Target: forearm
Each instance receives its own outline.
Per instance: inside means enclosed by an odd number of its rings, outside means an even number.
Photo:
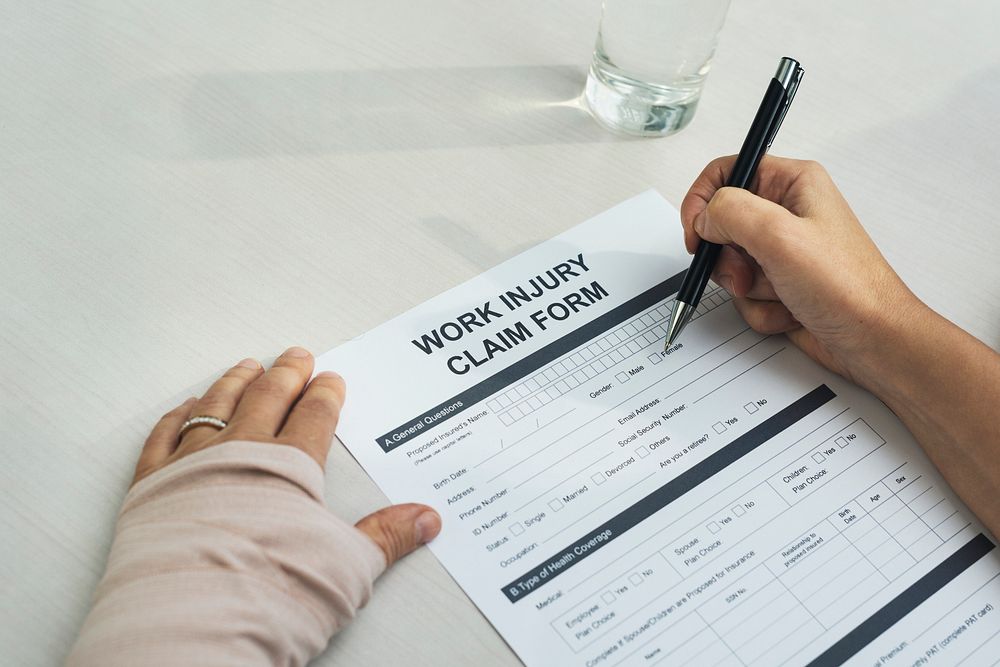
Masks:
[[[907,427],[951,485],[984,524],[995,534],[1000,534],[1000,380],[1000,355],[918,301],[878,336],[854,374],[855,379],[889,406]]]
[[[302,665],[324,649],[331,635],[342,627],[367,600],[374,580],[386,565],[381,551],[369,538],[331,514],[322,502],[323,475],[315,461],[293,447],[259,443],[232,442],[197,452],[140,481],[126,497],[119,519],[106,573],[96,591],[94,605],[67,662],[71,665],[168,665],[181,664]]]

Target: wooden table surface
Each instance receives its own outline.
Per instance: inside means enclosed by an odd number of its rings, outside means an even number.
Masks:
[[[651,186],[677,205],[707,160],[738,149],[766,82],[782,54],[799,58],[808,72],[773,152],[819,160],[828,168],[889,260],[923,299],[995,348],[1000,347],[1000,227],[997,223],[1000,84],[1000,4],[983,2],[831,3],[735,1],[694,123],[673,138],[642,140],[613,136],[596,125],[579,102],[600,13],[597,0],[292,1],[0,2],[0,447],[0,664],[56,665],[69,650],[104,564],[114,521],[142,440],[155,419],[245,355],[268,360],[292,343],[322,352]],[[316,664],[514,665],[518,660],[427,550],[411,556],[380,580],[373,602]],[[384,505],[386,499],[347,453],[336,444],[328,468],[328,503],[350,519]]]

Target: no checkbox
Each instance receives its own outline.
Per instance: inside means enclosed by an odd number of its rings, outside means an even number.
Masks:
[[[844,437],[839,437],[835,439],[836,444],[841,448],[842,448],[846,447],[849,443],[849,441]]]
[[[745,507],[741,504],[733,506],[732,511],[735,516],[742,516],[746,511]]]
[[[758,409],[757,404],[752,402],[745,405],[744,407],[747,413],[751,414],[755,413]]]
[[[632,584],[637,586],[643,582],[643,576],[638,573],[632,573],[629,578],[629,580]]]

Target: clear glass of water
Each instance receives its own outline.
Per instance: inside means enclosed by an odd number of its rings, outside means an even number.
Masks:
[[[664,136],[678,131],[687,125],[693,117],[721,30],[730,5],[730,0],[603,0],[603,11],[585,91],[587,102],[596,119],[611,130],[637,136]]]

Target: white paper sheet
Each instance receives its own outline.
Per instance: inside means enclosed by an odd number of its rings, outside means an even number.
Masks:
[[[655,192],[646,192],[324,354],[316,366],[342,373],[350,388],[338,435],[393,502],[425,502],[441,511],[445,528],[430,548],[527,665],[591,666],[669,664],[734,665],[831,664],[887,665],[989,663],[1000,654],[1000,560],[990,537],[950,490],[893,415],[879,401],[812,363],[782,336],[764,337],[748,329],[720,289],[709,290],[678,344],[663,353],[664,321],[689,257],[682,251],[676,211]]]

